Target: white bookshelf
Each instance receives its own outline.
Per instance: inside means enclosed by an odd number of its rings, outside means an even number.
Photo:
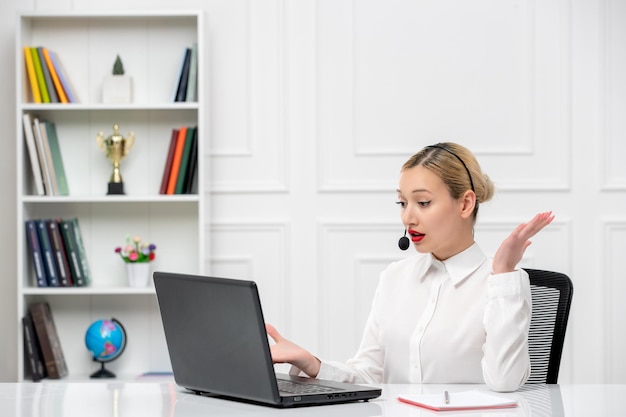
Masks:
[[[122,322],[128,334],[128,342],[124,354],[106,367],[119,375],[137,375],[150,371],[168,371],[170,366],[152,282],[147,288],[131,288],[126,285],[125,265],[114,251],[115,246],[123,246],[126,234],[137,235],[158,246],[151,269],[203,273],[205,246],[203,230],[205,211],[203,154],[207,139],[203,90],[204,59],[202,12],[143,13],[71,14],[26,13],[18,17],[16,46],[17,100],[17,236],[18,380],[29,380],[24,361],[21,319],[31,302],[43,300],[50,302],[71,379],[86,379],[100,365],[93,362],[84,344],[85,331],[94,320],[114,317]],[[24,220],[40,218],[79,218],[92,276],[90,287],[40,288],[36,286],[24,229]],[[36,196],[28,154],[23,135],[22,118],[24,112],[55,123],[70,191],[70,196]],[[30,100],[29,85],[23,57],[22,46],[44,46],[56,52],[65,67],[80,103],[62,104],[35,104]],[[160,195],[159,190],[172,129],[182,126],[198,126],[197,194],[181,195]],[[113,124],[118,124],[123,137],[133,130],[136,138],[134,147],[120,165],[126,195],[106,195],[112,166],[96,143],[97,132],[113,133]],[[194,43],[198,43],[198,101],[175,103],[172,99],[183,51]],[[133,103],[116,105],[102,104],[102,80],[110,73],[117,53],[121,56],[126,74],[134,77]]]

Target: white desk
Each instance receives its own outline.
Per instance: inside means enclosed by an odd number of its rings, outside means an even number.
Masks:
[[[399,402],[396,396],[408,393],[442,393],[445,389],[452,393],[482,386],[462,385],[382,385],[383,393],[381,398],[369,402],[283,410],[194,395],[170,382],[76,382],[0,383],[0,415],[7,417],[179,417],[215,416],[244,417],[259,416],[362,417],[371,416],[404,417],[464,416],[468,417],[551,416],[598,416],[609,417],[626,416],[626,385],[542,385],[505,395],[516,397],[521,405],[514,409],[471,412],[450,412],[436,413]]]

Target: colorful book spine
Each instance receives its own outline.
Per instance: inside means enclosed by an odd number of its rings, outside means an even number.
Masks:
[[[55,169],[47,131],[45,124],[47,122],[39,122],[36,118],[37,127],[39,131],[40,135],[46,162],[47,169],[50,177],[52,192],[53,190],[53,195],[59,195],[59,190],[57,178],[57,174]]]
[[[178,92],[180,87],[180,83],[183,71],[186,56],[187,52],[187,48],[186,47],[183,51],[182,58],[180,62],[174,87],[172,95],[172,101],[175,102],[177,98]]]
[[[182,73],[181,73],[176,96],[176,102],[186,102],[186,94],[189,76],[189,71],[191,56],[191,48],[185,48],[185,56],[183,64]]]
[[[33,382],[37,382],[46,377],[47,375],[45,365],[43,361],[41,351],[32,320],[29,314],[27,314],[22,319],[24,346],[24,350],[25,362],[28,363],[30,372],[30,377]]]
[[[73,286],[73,277],[72,277],[68,260],[58,223],[55,219],[45,220],[48,230],[52,249],[58,269],[60,286],[65,287]]]
[[[189,73],[185,101],[189,102],[193,102],[197,101],[197,83],[198,75],[197,77],[198,67],[198,47],[197,43],[194,43],[191,49],[191,52],[189,68]]]
[[[66,175],[56,129],[54,122],[45,122],[44,125],[49,146],[59,195],[69,195],[69,187]]]
[[[194,189],[195,179],[197,175],[197,162],[198,140],[198,129],[196,128],[194,132],[193,141],[191,148],[191,154],[189,159],[189,163],[185,179],[184,190],[184,194],[194,194]]]
[[[179,132],[178,136],[173,160],[169,178],[168,183],[167,194],[174,194],[175,192],[181,161],[186,138],[187,128],[183,126],[179,128]]]
[[[74,228],[74,223],[72,219],[61,219],[59,224],[68,260],[69,265],[75,286],[80,287],[85,286],[86,284],[77,243]]]
[[[45,80],[44,75],[37,48],[32,46],[30,49],[34,67],[37,78],[39,89],[41,93],[41,98],[43,103],[50,103],[50,96],[49,96]]]
[[[44,78],[50,101],[50,103],[58,103],[59,99],[54,86],[50,72],[46,64],[45,57],[43,53],[43,47],[36,47],[37,51]]]
[[[78,98],[73,86],[70,82],[69,78],[65,69],[60,60],[55,52],[50,51],[50,58],[53,66],[56,72],[63,89],[67,97],[69,103],[78,103]]]
[[[39,287],[48,287],[48,279],[44,263],[44,257],[40,246],[36,222],[33,220],[26,220],[25,223],[26,240],[30,251],[34,270],[36,285]]]
[[[60,341],[49,304],[46,302],[37,302],[29,305],[29,313],[31,318],[38,338],[48,377],[52,379],[58,379],[67,375],[68,371]]]
[[[44,47],[42,49],[46,64],[50,74],[54,88],[56,92],[61,103],[68,103],[68,99],[62,86],[55,67],[52,62],[48,49]]]
[[[195,127],[191,127],[187,129],[184,148],[181,159],[177,181],[175,190],[175,194],[184,194],[184,186],[188,168],[190,155],[196,128]]]
[[[178,133],[178,129],[173,129],[171,135],[165,164],[162,176],[162,179],[159,191],[160,194],[167,194],[167,190],[170,173],[177,141]]]
[[[44,266],[48,280],[48,287],[59,287],[60,285],[59,276],[56,263],[55,258],[51,244],[48,231],[45,220],[39,218],[36,222],[41,250]]]
[[[39,87],[32,56],[31,48],[27,46],[23,47],[23,52],[25,60],[25,64],[27,72],[31,94],[34,103],[42,103],[41,93]]]
[[[88,260],[85,246],[83,242],[81,229],[78,218],[71,219],[73,225],[74,235],[76,243],[76,247],[81,263],[82,270],[85,282],[87,286],[91,284],[91,273]]]
[[[23,113],[23,124],[24,136],[29,155],[30,163],[37,195],[45,195],[45,192],[41,167],[38,155],[37,146],[33,132],[31,116],[27,113]]]
[[[54,190],[52,186],[52,182],[50,170],[45,152],[43,139],[41,133],[39,118],[35,117],[32,120],[32,130],[35,140],[37,151],[39,161],[46,195],[54,195]]]

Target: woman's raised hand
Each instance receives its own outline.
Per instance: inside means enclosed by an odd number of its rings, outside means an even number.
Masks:
[[[527,223],[523,223],[516,227],[513,231],[502,243],[496,253],[493,260],[493,273],[497,274],[501,273],[512,272],[521,260],[526,248],[532,243],[529,239],[553,221],[554,217],[551,211],[538,214]]]

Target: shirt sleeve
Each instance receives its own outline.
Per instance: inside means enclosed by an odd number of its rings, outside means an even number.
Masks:
[[[492,390],[504,392],[517,390],[527,379],[530,373],[530,360],[528,348],[528,337],[531,315],[531,295],[528,274],[522,269],[507,273],[488,276],[487,302],[484,319],[484,325],[486,333],[486,339],[483,349],[482,369],[485,382]]]

